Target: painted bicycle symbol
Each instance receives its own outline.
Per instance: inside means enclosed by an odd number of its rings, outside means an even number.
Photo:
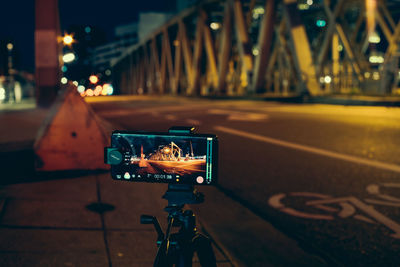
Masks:
[[[396,239],[400,239],[400,224],[399,224],[375,209],[372,205],[376,205],[396,207],[400,207],[400,198],[389,195],[381,192],[384,190],[400,188],[400,183],[384,183],[380,184],[371,184],[366,187],[366,191],[375,198],[368,198],[361,200],[353,196],[334,198],[328,195],[309,192],[294,192],[286,194],[282,193],[274,195],[268,201],[270,206],[290,215],[307,219],[328,220],[333,220],[337,218],[345,218],[353,216],[353,218],[374,224],[381,223],[394,232],[390,235]],[[305,202],[301,210],[288,206],[286,200],[295,198],[305,199]],[[366,215],[356,214],[357,210],[361,211]]]

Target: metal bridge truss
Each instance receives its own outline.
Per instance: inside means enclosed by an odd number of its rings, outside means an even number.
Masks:
[[[287,96],[304,94],[319,95],[334,93],[353,93],[398,94],[400,22],[395,21],[385,1],[377,0],[377,8],[371,11],[366,6],[364,0],[322,0],[309,5],[302,1],[290,0],[276,1],[272,0],[258,1],[225,0],[227,1],[206,1],[177,15],[147,38],[131,48],[113,64],[114,81],[121,94],[171,94],[194,95],[258,95]],[[327,24],[315,26],[317,19]],[[371,36],[376,39],[371,41]]]

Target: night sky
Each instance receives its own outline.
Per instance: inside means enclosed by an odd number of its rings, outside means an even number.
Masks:
[[[113,36],[114,27],[123,24],[134,22],[138,17],[139,12],[154,11],[172,12],[175,8],[175,0],[130,1],[124,0],[114,0],[110,1],[102,0],[59,0],[59,8],[61,29],[62,31],[72,25],[83,25],[96,26],[102,28],[106,32],[108,40],[111,41]],[[0,40],[13,41],[15,45],[16,52],[19,54],[17,63],[20,69],[28,70],[32,72],[34,68],[34,39],[35,11],[34,0],[14,1],[9,0],[1,2],[0,25]]]

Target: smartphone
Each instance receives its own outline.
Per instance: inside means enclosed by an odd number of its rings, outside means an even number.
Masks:
[[[111,147],[105,149],[105,163],[111,165],[111,174],[113,179],[118,180],[138,182],[170,183],[175,184],[212,185],[217,183],[218,147],[218,140],[216,136],[211,134],[193,134],[142,132],[114,131],[111,137]]]

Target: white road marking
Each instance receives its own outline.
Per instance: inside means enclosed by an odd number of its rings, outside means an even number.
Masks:
[[[390,235],[395,238],[400,239],[400,225],[396,222],[377,211],[371,206],[366,204],[360,200],[352,196],[348,197],[345,197],[329,199],[320,200],[312,201],[307,202],[307,205],[329,204],[338,203],[348,202],[350,203],[370,216],[393,231],[394,231],[394,233]]]
[[[372,160],[366,159],[360,157],[343,154],[323,149],[308,146],[285,141],[273,138],[263,136],[242,131],[225,127],[219,126],[214,127],[215,130],[243,137],[250,139],[272,144],[289,148],[307,152],[350,162],[369,166],[374,167],[385,170],[394,171],[392,172],[400,173],[400,166],[395,164],[386,163]]]
[[[268,115],[266,114],[250,112],[238,111],[227,110],[219,109],[211,109],[207,112],[210,114],[224,115],[228,115],[228,120],[247,121],[262,121],[268,119]]]
[[[382,205],[387,206],[400,207],[400,203],[396,202],[385,201],[372,199],[365,199],[365,202],[376,205]]]
[[[356,214],[358,215],[354,215],[354,218],[359,220],[364,221],[368,223],[375,224],[377,224],[377,222],[373,221],[373,220],[366,217],[362,215]]]
[[[328,220],[332,220],[335,218],[331,215],[317,214],[312,214],[296,210],[292,208],[288,207],[287,207],[280,201],[287,196],[283,193],[272,196],[268,201],[270,206],[290,215],[294,216],[309,219]],[[308,196],[326,199],[327,198],[329,198],[329,196],[324,195],[316,193],[304,192],[297,192],[299,193],[294,193],[298,196]]]
[[[366,191],[371,194],[388,201],[396,202],[400,204],[400,198],[391,196],[386,194],[382,194],[380,191],[380,186],[376,184],[371,184],[366,187]],[[397,188],[400,187],[400,184],[390,183],[384,183],[383,182],[382,187],[393,187]]]

